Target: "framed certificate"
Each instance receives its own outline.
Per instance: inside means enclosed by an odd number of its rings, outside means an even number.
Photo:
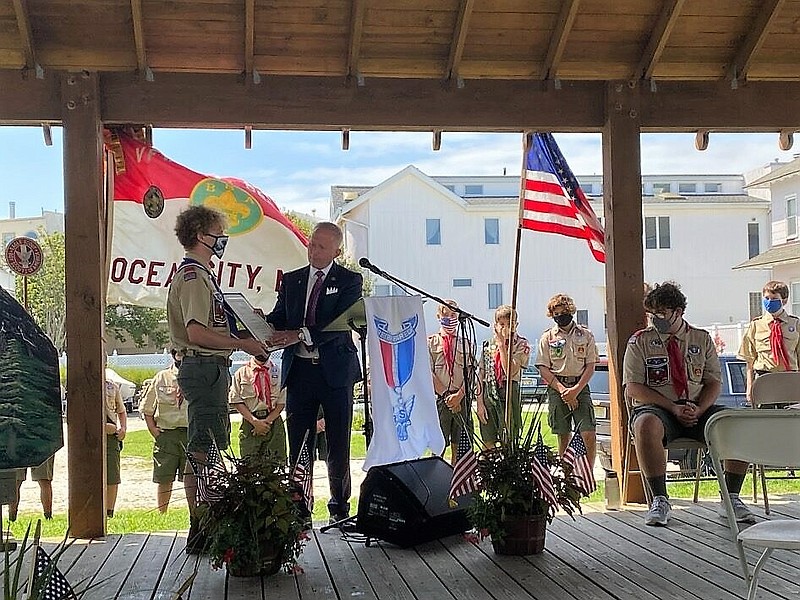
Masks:
[[[234,314],[239,324],[246,330],[256,339],[264,344],[270,352],[287,346],[282,345],[274,345],[269,342],[275,331],[272,325],[266,322],[263,317],[258,314],[253,306],[242,293],[237,292],[233,293],[225,293],[224,296],[225,301]]]

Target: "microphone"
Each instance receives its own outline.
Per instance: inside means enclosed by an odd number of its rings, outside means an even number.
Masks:
[[[358,263],[361,267],[366,269],[378,275],[383,276],[384,272],[376,266],[371,263],[367,257],[360,258]]]

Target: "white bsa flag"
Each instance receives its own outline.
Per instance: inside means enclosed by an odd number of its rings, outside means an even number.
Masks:
[[[374,466],[421,458],[429,448],[435,455],[444,452],[445,442],[440,427],[429,361],[421,298],[417,296],[397,297],[367,297],[365,302],[368,330],[368,344],[371,367],[370,376],[374,432],[363,469],[367,471]]]

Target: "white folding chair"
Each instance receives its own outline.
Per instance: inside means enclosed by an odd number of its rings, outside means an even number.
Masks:
[[[777,372],[760,376],[755,379],[751,392],[751,399],[753,408],[760,408],[765,405],[772,406],[787,406],[800,402],[800,372]],[[764,503],[765,514],[769,515],[770,511],[767,484],[766,467],[784,467],[784,465],[773,465],[753,464],[753,502],[757,501],[757,479],[760,479]],[[772,477],[768,479],[788,479],[795,478],[794,476]]]
[[[758,410],[737,410],[721,411],[713,415],[706,424],[705,431],[706,442],[718,479],[723,502],[727,513],[731,534],[737,548],[745,580],[749,585],[748,600],[754,600],[757,589],[759,576],[762,568],[774,549],[800,550],[800,520],[796,519],[763,521],[739,531],[722,468],[722,460],[729,459],[772,465],[800,466],[800,411],[764,409]],[[744,550],[746,545],[763,551],[750,574],[749,568]]]

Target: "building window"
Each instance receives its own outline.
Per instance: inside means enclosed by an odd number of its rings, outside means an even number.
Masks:
[[[483,195],[484,191],[484,185],[478,185],[472,184],[474,185],[465,185],[465,196],[478,196]]]
[[[748,296],[749,312],[749,316],[751,320],[761,315],[762,313],[762,292],[750,292]]]
[[[645,249],[666,249],[671,247],[670,234],[670,217],[645,217]]]
[[[454,193],[455,193],[455,185],[451,184],[447,184],[443,186],[445,187],[445,188]]]
[[[440,219],[426,219],[426,245],[441,245],[441,232]]]
[[[704,184],[704,191],[707,193],[721,193],[722,189],[722,183],[708,183],[708,182]]]
[[[382,284],[380,285],[375,285],[374,290],[374,296],[403,296],[407,295],[404,289],[394,284]]]
[[[670,193],[671,189],[671,183],[653,183],[653,193],[654,195]]]
[[[797,238],[797,196],[793,194],[786,197],[787,230],[787,238]]]
[[[502,283],[489,283],[488,286],[488,309],[495,309],[503,304]]]
[[[693,194],[697,192],[697,185],[694,183],[679,183],[679,194]]]
[[[588,310],[583,309],[579,309],[576,313],[576,322],[580,325],[588,326]]]
[[[455,287],[471,287],[472,285],[472,279],[468,279],[464,278],[466,279],[453,279],[452,282],[452,286]]]
[[[748,246],[748,257],[752,258],[756,256],[760,253],[759,232],[759,224],[756,222],[751,222],[747,224]]]
[[[490,245],[495,245],[500,243],[499,236],[499,218],[484,218],[485,244]]]
[[[791,314],[796,315],[800,314],[800,282],[794,282],[790,284],[790,296],[792,300],[792,309]]]
[[[591,183],[586,183],[584,184],[580,184],[580,186],[586,196],[587,195],[593,194],[593,184]]]

